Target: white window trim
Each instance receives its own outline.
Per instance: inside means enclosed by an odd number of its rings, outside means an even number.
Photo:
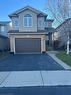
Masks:
[[[13,26],[15,27],[19,27],[19,19],[18,18],[14,18],[16,19],[13,19]],[[15,21],[17,21],[18,23],[18,25],[15,25]]]
[[[38,21],[38,28],[46,27],[45,26],[43,20],[43,18],[41,16]],[[41,21],[41,26],[39,22]]]
[[[25,26],[24,21],[24,19],[28,17],[25,17],[23,15],[23,26],[25,27],[29,27],[28,28],[33,26],[33,20],[32,15],[30,15],[32,16],[28,18],[31,18],[32,18],[32,22],[30,27],[29,24],[26,26]],[[29,21],[28,20],[28,22],[29,22]]]
[[[19,27],[19,25],[14,24],[15,27]],[[16,20],[15,20],[15,21],[19,22]]]
[[[5,30],[5,26],[1,26],[1,32],[4,32]]]
[[[40,18],[39,21],[39,27],[42,27],[42,18]],[[41,25],[40,23],[41,21]]]

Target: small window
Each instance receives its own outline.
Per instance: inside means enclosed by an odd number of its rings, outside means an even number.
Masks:
[[[39,22],[39,26],[42,26],[42,22],[40,18]]]
[[[4,32],[5,30],[4,26],[1,26],[1,31]]]
[[[32,16],[30,14],[26,14],[24,17],[24,26],[29,27],[33,26],[32,25]]]
[[[39,23],[38,21],[39,27],[42,27],[42,18],[39,18]]]
[[[18,20],[15,20],[14,23],[15,26],[18,26]]]

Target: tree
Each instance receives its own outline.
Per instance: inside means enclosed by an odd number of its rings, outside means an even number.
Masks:
[[[70,17],[69,11],[70,9],[70,4],[69,0],[47,0],[47,4],[46,9],[48,9],[52,14],[55,20],[60,24],[65,20]]]
[[[70,11],[71,9],[71,1],[69,0],[47,0],[47,5],[46,9],[48,9],[52,14],[52,15],[57,23],[60,24],[67,19],[71,17]],[[66,34],[65,34],[67,37],[67,54],[69,54],[69,39],[70,41],[69,35],[70,30],[68,28],[69,31],[65,32]],[[68,29],[64,30],[66,31]],[[68,23],[67,22],[67,24],[68,24]],[[68,32],[69,33],[67,33],[67,32]]]

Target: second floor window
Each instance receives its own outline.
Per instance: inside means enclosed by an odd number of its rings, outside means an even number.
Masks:
[[[32,16],[30,14],[26,14],[24,17],[24,26],[27,27],[31,27],[32,25]]]
[[[14,22],[14,26],[19,26],[18,20],[15,20]]]
[[[43,19],[40,17],[38,21],[38,27],[42,27],[43,25]]]
[[[5,30],[4,26],[1,26],[1,31],[4,32]]]

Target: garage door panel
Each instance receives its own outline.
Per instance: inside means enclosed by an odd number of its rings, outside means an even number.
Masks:
[[[16,38],[15,41],[15,49],[16,53],[28,53],[41,52],[41,39],[39,38],[27,38],[29,39],[25,38]]]

